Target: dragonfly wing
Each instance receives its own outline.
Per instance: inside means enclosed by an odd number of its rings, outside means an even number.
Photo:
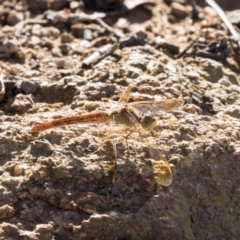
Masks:
[[[130,95],[131,89],[132,91],[132,86],[128,86],[122,95],[118,102],[118,104],[123,104],[128,102]]]
[[[180,98],[174,98],[172,99],[167,99],[160,101],[150,101],[134,102],[126,104],[134,108],[138,111],[144,113],[142,114],[150,113],[157,116],[160,111],[168,112],[178,108],[179,107],[184,104],[184,100]]]

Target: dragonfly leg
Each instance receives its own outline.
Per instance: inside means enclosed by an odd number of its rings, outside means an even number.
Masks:
[[[131,131],[123,138],[127,139],[133,132],[134,131]]]
[[[98,149],[93,152],[96,153],[102,150],[104,150],[104,147],[108,140],[112,140],[110,139],[114,138],[114,134],[107,134],[109,135],[105,136],[103,140],[102,139],[100,146],[97,148]]]
[[[127,140],[129,136],[133,133],[133,131],[129,131],[129,133],[124,137],[127,148],[128,152],[129,151],[129,147],[128,142]]]

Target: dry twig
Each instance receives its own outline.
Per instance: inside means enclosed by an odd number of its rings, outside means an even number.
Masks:
[[[3,77],[2,70],[1,68],[0,82],[1,87],[0,96],[0,101],[2,101],[4,97],[5,93],[5,86],[3,81]]]
[[[98,62],[107,56],[111,54],[116,50],[117,46],[117,44],[107,44],[103,46],[96,51],[94,52],[89,56],[83,60],[82,66],[86,68],[87,68]]]
[[[102,19],[98,18],[97,20],[96,18],[96,22],[99,24],[109,32],[114,34],[117,38],[123,38],[127,36],[123,33],[113,28],[105,23]]]
[[[216,12],[222,20],[227,27],[229,31],[233,37],[234,39],[238,41],[238,45],[240,48],[240,36],[237,32],[232,24],[229,20],[224,12],[217,3],[213,0],[206,0],[206,3],[212,7]]]

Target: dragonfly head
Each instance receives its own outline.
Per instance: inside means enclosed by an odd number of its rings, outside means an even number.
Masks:
[[[141,125],[144,130],[149,131],[153,130],[156,126],[157,124],[157,120],[153,117],[150,115],[144,115],[141,119],[140,121]]]

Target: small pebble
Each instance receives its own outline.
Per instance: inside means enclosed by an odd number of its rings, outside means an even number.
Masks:
[[[188,13],[187,12],[186,6],[185,8],[182,4],[181,4],[177,2],[172,2],[171,6],[171,10],[172,14],[178,17],[186,17]]]

